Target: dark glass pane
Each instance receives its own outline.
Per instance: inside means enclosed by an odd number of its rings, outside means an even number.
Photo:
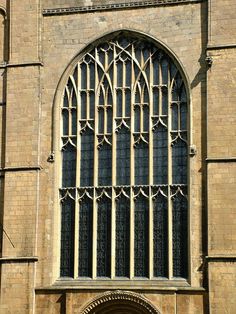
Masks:
[[[98,131],[100,134],[104,134],[104,108],[100,107],[98,113]]]
[[[80,204],[79,215],[79,268],[78,273],[79,277],[91,277],[92,275],[92,241],[93,219],[93,201],[87,197],[85,198],[84,198]]]
[[[76,135],[77,131],[77,113],[76,109],[72,109],[71,111],[72,119],[72,135]]]
[[[81,92],[81,119],[86,119],[86,113],[87,109],[86,111],[87,99],[87,93],[85,92]]]
[[[74,275],[74,216],[74,200],[70,199],[71,198],[67,198],[65,199],[64,199],[61,205],[61,241],[60,272],[60,276],[63,277],[73,277]]]
[[[140,106],[136,105],[135,108],[134,113],[134,117],[135,115],[134,120],[135,120],[134,123],[135,124],[134,127],[135,132],[140,132]]]
[[[63,106],[64,107],[69,107],[69,103],[68,96],[66,90],[64,91]]]
[[[187,104],[185,103],[181,103],[180,108],[180,118],[181,126],[180,126],[182,130],[186,130],[187,128]]]
[[[171,108],[172,118],[172,130],[178,130],[178,105],[174,103],[173,103]]]
[[[148,144],[145,143],[141,141],[135,148],[135,184],[138,185],[143,185],[148,184],[149,178],[149,161]]]
[[[143,96],[144,94],[143,98],[143,102],[145,103],[149,103],[149,95],[148,88],[146,86],[146,84],[143,90]]]
[[[132,75],[131,63],[130,61],[126,61],[125,65],[126,69],[126,86],[129,87],[131,86],[131,73]]]
[[[159,63],[157,58],[156,57],[153,61],[153,84],[155,85],[159,85]]]
[[[63,127],[63,135],[69,135],[69,113],[67,109],[63,109],[65,110],[62,110]]]
[[[164,87],[163,89],[162,87],[162,113],[163,115],[167,115],[168,113],[168,89]]]
[[[173,273],[174,277],[180,277],[187,278],[188,270],[188,234],[187,229],[188,221],[187,204],[187,200],[181,195],[179,194],[174,197],[172,204],[173,222]]]
[[[179,139],[173,144],[172,149],[172,180],[173,184],[187,184],[187,144],[183,141]]]
[[[82,63],[81,66],[81,89],[86,89],[87,87],[87,65],[84,63]]]
[[[100,88],[99,100],[99,104],[100,106],[104,106],[105,105],[105,101],[104,92],[102,88]]]
[[[110,277],[111,273],[111,263],[110,265],[111,259],[111,201],[108,199],[103,199],[98,202],[97,225],[97,276],[100,277]]]
[[[134,273],[135,277],[148,277],[149,271],[148,272],[149,258],[149,201],[143,197],[140,197],[136,200],[135,205],[134,238]]]
[[[125,93],[125,115],[126,117],[130,117],[131,111],[131,92],[130,90],[126,90]]]
[[[95,111],[95,98],[93,90],[92,92],[91,90],[89,94],[90,104],[90,119],[94,119]]]
[[[90,89],[94,89],[95,87],[95,67],[94,63],[90,63],[89,67],[90,69]]]
[[[161,63],[162,75],[162,84],[168,84],[168,61],[165,59],[163,59]]]
[[[168,204],[167,199],[160,195],[153,201],[153,231],[154,259],[153,263],[154,265],[154,277],[168,277]]]
[[[62,155],[62,186],[65,187],[75,187],[76,181],[76,148],[70,144],[67,144],[66,147],[63,148]]]
[[[129,185],[130,183],[130,131],[123,127],[117,134],[117,138],[116,159],[116,171],[117,185]]]
[[[117,103],[117,117],[122,117],[122,90],[117,90],[117,101],[116,99]]]
[[[77,107],[77,99],[76,94],[73,90],[72,99],[72,107]]]
[[[154,184],[167,184],[168,180],[168,133],[166,128],[162,126],[159,126],[153,133],[153,180]]]
[[[112,133],[112,127],[113,123],[112,114],[112,108],[110,107],[108,108],[107,109],[107,131],[108,133]]]
[[[116,276],[125,277],[129,277],[129,262],[130,240],[130,200],[124,197],[121,198],[116,201]]]
[[[87,130],[81,135],[81,150],[80,171],[80,185],[83,186],[93,186],[93,182],[94,162],[94,136],[93,132],[89,129],[85,129]]]
[[[153,114],[155,115],[159,115],[159,88],[153,88]]]
[[[110,186],[112,183],[112,147],[106,143],[104,143],[101,147],[98,152],[99,156],[98,169],[98,185],[103,186]]]
[[[117,63],[117,86],[119,87],[123,87],[123,62],[119,61]]]
[[[145,106],[147,105],[143,106],[143,128],[144,132],[148,132],[149,130],[149,106]]]
[[[141,97],[139,88],[137,86],[135,94],[135,103],[139,103],[140,105],[141,101]]]

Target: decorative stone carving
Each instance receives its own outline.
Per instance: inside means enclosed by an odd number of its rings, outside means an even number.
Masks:
[[[118,304],[117,310],[124,305],[124,307],[127,306],[132,314],[132,306],[134,309],[134,313],[137,313],[137,307],[141,313],[146,314],[150,313],[151,314],[161,314],[145,297],[140,294],[134,292],[117,290],[115,291],[109,291],[102,294],[98,296],[91,301],[82,309],[81,314],[92,314],[99,313],[103,313],[103,310],[101,310],[102,304],[108,308],[108,312],[113,311],[115,310],[114,305]],[[110,307],[108,306],[110,302]]]

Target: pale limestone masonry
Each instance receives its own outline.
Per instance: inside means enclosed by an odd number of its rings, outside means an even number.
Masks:
[[[80,314],[90,302],[107,291],[123,290],[137,293],[162,314],[236,314],[236,4],[235,0],[152,0],[146,1],[118,0],[0,0],[0,215],[0,314]],[[85,282],[69,281],[59,282],[59,226],[57,225],[58,207],[55,201],[57,190],[56,178],[60,166],[56,158],[55,162],[47,161],[54,148],[60,103],[56,96],[63,87],[59,82],[75,57],[87,46],[107,34],[118,30],[136,31],[151,37],[168,48],[174,54],[186,73],[189,83],[191,98],[191,142],[196,148],[196,154],[190,158],[189,182],[190,186],[189,261],[189,282],[176,285],[152,281],[125,282],[105,281],[101,284],[92,281],[89,285]]]

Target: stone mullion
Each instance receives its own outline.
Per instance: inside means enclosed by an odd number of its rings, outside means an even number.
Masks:
[[[96,61],[95,63],[95,102],[94,107],[95,105],[94,112],[95,116],[94,123],[94,180],[93,184],[94,188],[93,199],[93,234],[92,261],[92,278],[96,280],[97,274],[97,209],[96,190],[95,188],[98,184],[98,140],[97,136],[98,132],[98,96],[99,98],[98,92],[99,94],[98,86],[99,82],[98,81],[98,66]],[[98,55],[97,48],[95,48],[95,60],[98,60]]]
[[[149,61],[150,67],[150,80],[149,101],[149,278],[151,279],[153,276],[153,204],[152,195],[153,175],[153,134],[152,127],[153,105],[153,87],[152,89],[153,83],[153,68],[152,64],[151,59],[151,57]]]
[[[75,200],[75,222],[74,245],[74,278],[78,277],[79,268],[78,270],[79,264],[79,211],[78,192],[77,187],[81,186],[80,185],[80,157],[81,145],[80,124],[80,114],[81,110],[79,110],[78,105],[78,101],[77,103],[77,126],[76,130],[77,142],[76,148],[77,146],[76,153],[76,179]],[[79,64],[77,67],[78,74],[77,72],[78,78],[78,86],[76,86],[78,92],[79,91],[81,90],[81,82],[79,78],[81,77],[81,72]],[[80,100],[80,106],[82,106],[81,102]]]
[[[112,84],[113,88],[113,94],[112,115],[112,199],[111,220],[111,273],[111,277],[113,280],[116,274],[115,272],[116,260],[115,262],[116,256],[116,209],[115,192],[114,188],[116,185],[116,134],[115,130],[116,126],[115,120],[116,116],[116,101],[117,71],[116,64],[114,61],[113,66],[113,80]],[[115,60],[116,54],[116,52],[114,48],[113,50],[113,60]]]
[[[135,57],[134,47],[132,45],[132,52],[131,69],[132,73],[131,74],[131,105],[130,126],[130,134],[131,138],[130,143],[130,152],[131,156],[130,161],[130,184],[131,188],[130,195],[130,278],[132,279],[134,276],[134,192],[132,188],[135,184],[134,179],[134,168],[135,164],[134,163],[134,136],[133,138],[134,130],[134,109],[135,95],[134,84],[135,78],[134,65],[134,61],[133,61]]]
[[[168,122],[167,128],[168,130],[168,196],[168,248],[168,258],[169,256],[168,263],[168,278],[172,280],[173,274],[173,254],[172,233],[172,204],[171,195],[172,173],[172,156],[171,141],[172,143],[171,134],[172,129],[171,112],[171,106],[170,101],[171,97],[170,82],[170,78],[169,67],[168,69],[168,73],[167,92],[168,98],[167,102],[168,106],[168,118],[167,116]],[[162,106],[162,97],[160,100],[161,108]],[[162,74],[160,77],[162,84]]]

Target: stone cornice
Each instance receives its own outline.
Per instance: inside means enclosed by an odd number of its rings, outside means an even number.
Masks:
[[[73,7],[63,8],[51,8],[47,9],[47,8],[43,9],[43,12],[42,12],[44,16],[72,14],[75,13],[82,13],[98,11],[113,10],[125,9],[134,8],[144,7],[157,6],[170,5],[185,4],[203,2],[207,0],[150,0],[148,1],[137,1],[122,3],[105,4],[88,6]]]

